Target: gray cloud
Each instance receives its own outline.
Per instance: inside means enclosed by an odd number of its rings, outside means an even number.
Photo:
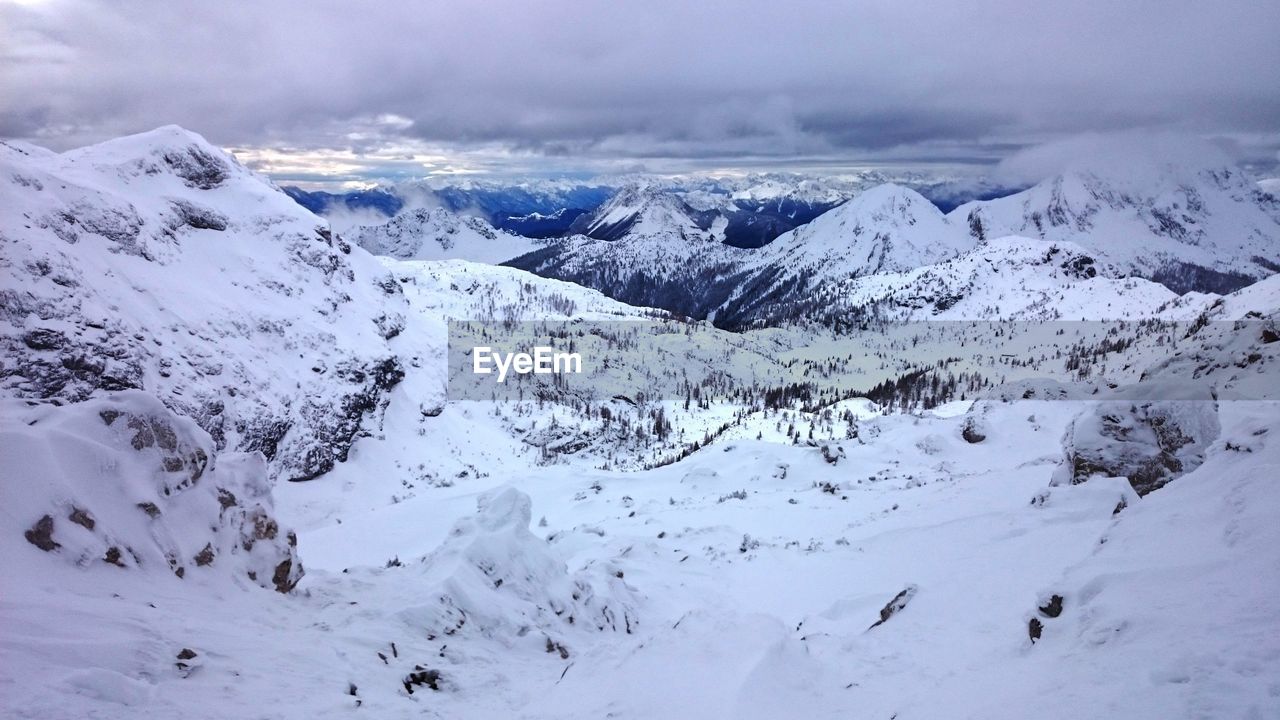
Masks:
[[[969,3],[835,2],[647,2],[361,3],[315,0],[264,3],[52,0],[0,6],[0,133],[61,149],[174,121],[203,133],[215,142],[263,155],[291,154],[321,176],[346,179],[465,170],[508,172],[618,168],[640,161],[653,170],[773,166],[797,159],[810,164],[943,160],[990,162],[1023,145],[1081,132],[1139,128],[1174,129],[1238,138],[1246,155],[1271,162],[1280,143],[1279,4],[1255,2],[1069,0],[1043,5],[1008,0]]]

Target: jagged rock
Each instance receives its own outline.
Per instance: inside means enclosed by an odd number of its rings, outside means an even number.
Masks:
[[[54,527],[54,521],[51,515],[44,515],[28,530],[24,533],[24,537],[32,544],[38,548],[47,552],[58,549],[62,546],[51,538]]]
[[[884,623],[893,616],[904,609],[915,595],[918,589],[916,585],[908,585],[886,604],[880,611],[880,619],[871,625],[868,630],[872,629]]]
[[[1039,612],[1043,615],[1049,618],[1056,618],[1060,616],[1063,610],[1063,604],[1064,600],[1062,596],[1054,593],[1046,604],[1038,608]]]
[[[83,527],[89,530],[93,530],[96,524],[94,518],[86,511],[77,507],[73,507],[71,512],[68,517],[70,521]]]
[[[198,554],[193,557],[193,560],[197,566],[204,566],[212,564],[215,558],[215,554],[211,544],[207,544]]]
[[[119,547],[111,546],[107,550],[103,558],[105,562],[122,568],[127,567],[122,560],[123,555]]]
[[[403,680],[403,687],[408,694],[413,694],[414,687],[423,686],[425,685],[435,692],[440,690],[439,684],[442,678],[441,673],[437,670],[426,668],[421,665],[416,665],[415,670],[407,675]]]
[[[979,421],[972,417],[968,417],[963,424],[961,434],[964,440],[971,444],[975,444],[980,443],[986,440],[987,436],[985,432],[981,427]]]
[[[1207,400],[1133,402],[1127,401],[1108,401],[1095,404],[1075,419],[1069,427],[1064,438],[1065,463],[1054,476],[1053,484],[1078,484],[1095,475],[1127,478],[1138,495],[1146,495],[1196,467],[1203,461],[1203,453],[1220,432],[1216,402]]]

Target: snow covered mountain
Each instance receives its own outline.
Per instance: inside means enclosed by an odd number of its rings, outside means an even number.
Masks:
[[[1007,187],[984,178],[938,172],[868,170],[834,175],[811,175],[777,172],[719,176],[610,175],[583,181],[563,179],[510,180],[449,179],[439,178],[405,182],[356,191],[335,193],[286,187],[285,191],[303,206],[330,221],[334,229],[344,233],[362,224],[379,224],[410,208],[443,207],[455,212],[484,218],[497,228],[533,238],[564,237],[582,229],[579,218],[592,213],[619,192],[638,184],[661,189],[679,199],[695,212],[724,220],[724,240],[732,246],[748,248],[764,246],[780,235],[806,223],[869,188],[892,181],[915,189],[946,212],[966,201],[1003,196],[1024,187]]]
[[[1179,293],[1191,290],[1222,292],[1234,290],[1280,269],[1280,200],[1264,191],[1218,149],[1194,138],[1161,136],[1149,139],[1102,140],[1083,143],[1065,169],[1023,192],[1001,198],[964,204],[948,215],[955,224],[971,226],[975,237],[993,237],[1010,234],[1074,242],[1121,271],[1157,280]]]
[[[664,192],[647,189],[624,192],[594,216],[593,224],[585,229],[609,240],[570,238],[511,262],[514,266],[593,287],[629,303],[653,306],[698,318],[711,318],[719,326],[731,329],[783,323],[826,310],[835,294],[834,283],[879,273],[900,272],[948,260],[980,245],[967,226],[954,224],[930,202],[909,188],[888,184],[877,186],[760,248],[739,248],[715,241],[718,225],[704,232],[682,202]]]
[[[1172,313],[1169,307],[1180,297],[1160,284],[1140,278],[1112,278],[1083,248],[1067,242],[1047,242],[1019,237],[992,239],[974,250],[945,261],[898,272],[867,274],[823,289],[821,293],[838,314],[842,308],[853,316],[869,313],[897,321],[943,320],[1112,320],[1146,318],[1189,319],[1196,313],[1189,306]]]
[[[388,342],[403,330],[408,306],[398,284],[378,262],[326,230],[323,222],[196,134],[172,126],[58,155],[10,144],[0,145],[0,242],[4,247],[4,317],[0,337],[6,359],[0,372],[0,387],[6,395],[77,402],[106,391],[143,388],[211,434],[217,448],[263,452],[274,477],[305,480],[330,470],[345,454],[366,420],[375,424],[389,392],[404,375],[403,365]]]
[[[499,263],[534,250],[539,245],[533,240],[494,228],[482,219],[458,214],[441,208],[412,210],[398,215],[384,224],[361,226],[351,231],[350,235],[356,243],[371,253],[407,260],[430,260],[461,259],[490,263]]]
[[[1226,295],[1174,292],[1125,272],[1093,248],[1063,240],[977,234],[903,187],[873,188],[770,250],[731,247],[668,194],[639,189],[593,219],[604,236],[563,238],[522,258],[641,296],[690,303],[771,327],[737,334],[618,301],[583,286],[466,260],[396,260],[348,243],[285,194],[194,134],[171,127],[67,153],[0,144],[0,577],[0,708],[13,717],[423,717],[848,717],[1271,717],[1280,710],[1272,678],[1280,676],[1275,467],[1280,466],[1280,274]],[[532,329],[581,349],[597,365],[581,386],[562,376],[530,377],[506,395],[465,392],[446,323],[472,319],[477,337],[497,345]]]
[[[571,229],[591,238],[602,240],[656,240],[662,243],[668,239],[691,242],[716,240],[708,215],[698,212],[669,191],[648,183],[634,183],[620,189],[607,201],[593,212],[580,218]]]
[[[895,184],[884,184],[865,191],[839,207],[820,216],[809,224],[785,234],[754,254],[752,262],[758,266],[786,266],[792,273],[808,273],[823,278],[908,270],[949,259],[977,245],[964,228],[955,226],[931,203],[915,191]]]
[[[971,202],[944,216],[933,203],[909,188],[889,183],[867,189],[836,208],[758,248],[695,247],[673,243],[639,252],[568,239],[513,263],[540,274],[586,284],[627,302],[657,306],[731,329],[814,321],[845,328],[870,310],[856,303],[874,300],[864,290],[849,292],[852,280],[869,275],[903,273],[975,253],[975,261],[995,258],[982,247],[997,237],[1023,236],[1086,258],[1095,272],[1109,279],[1147,278],[1179,294],[1193,291],[1224,294],[1269,275],[1280,267],[1275,258],[1280,241],[1280,200],[1261,189],[1215,148],[1195,142],[1152,142],[1109,153],[1093,145],[1078,150],[1068,169],[1022,192],[991,200]],[[696,224],[688,213],[655,213],[643,232],[645,238],[671,234],[688,236]],[[1052,292],[1060,308],[1091,315],[1091,307],[1111,317],[1087,296],[1102,280]],[[600,224],[610,238],[625,238],[637,201],[611,210],[613,222]],[[1016,243],[1005,263],[1031,263],[1012,273],[1025,277],[1043,265],[1029,245]],[[767,184],[745,194],[783,191]],[[924,283],[940,275],[929,273],[916,278]],[[1113,285],[1133,289],[1139,284],[1124,282]],[[1125,312],[1149,306],[1142,300]],[[997,276],[990,287],[1004,287]]]
[[[669,192],[652,185],[634,184],[618,192],[609,202],[575,222],[575,230],[583,233],[549,243],[546,247],[510,261],[509,265],[548,277],[588,286],[629,304],[662,309],[700,318],[727,296],[726,276],[736,270],[736,264],[746,251],[723,244],[724,219],[707,212],[698,212]]]

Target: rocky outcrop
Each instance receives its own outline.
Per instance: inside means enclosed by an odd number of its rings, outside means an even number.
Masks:
[[[891,599],[880,611],[878,620],[869,627],[868,630],[872,629],[885,623],[892,617],[906,608],[909,603],[914,597],[918,590],[917,585],[908,585]]]
[[[1076,484],[1084,482],[1097,475],[1127,478],[1138,495],[1146,495],[1196,467],[1203,461],[1204,451],[1220,432],[1216,401],[1208,400],[1138,401],[1108,401],[1094,404],[1075,419],[1069,427],[1064,438],[1064,462],[1055,476],[1053,484]]]
[[[210,436],[188,419],[176,415],[154,397],[140,391],[126,391],[71,405],[4,403],[5,419],[0,428],[0,500],[8,511],[2,533],[22,533],[31,546],[73,566],[89,569],[102,565],[140,573],[170,573],[187,581],[206,573],[244,577],[262,587],[290,592],[304,573],[296,554],[296,537],[275,520],[266,465],[257,454],[218,453]]]

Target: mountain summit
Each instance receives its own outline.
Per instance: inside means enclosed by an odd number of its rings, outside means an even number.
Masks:
[[[1280,269],[1280,200],[1264,191],[1216,147],[1200,139],[1175,136],[1158,136],[1148,139],[1095,138],[1076,141],[1036,153],[1011,165],[1036,164],[1039,156],[1066,153],[1063,168],[1024,192],[993,200],[967,203],[948,215],[956,225],[968,225],[978,238],[1013,234],[1049,240],[1073,242],[1122,271],[1153,279],[1180,293],[1191,290],[1230,292]]]

